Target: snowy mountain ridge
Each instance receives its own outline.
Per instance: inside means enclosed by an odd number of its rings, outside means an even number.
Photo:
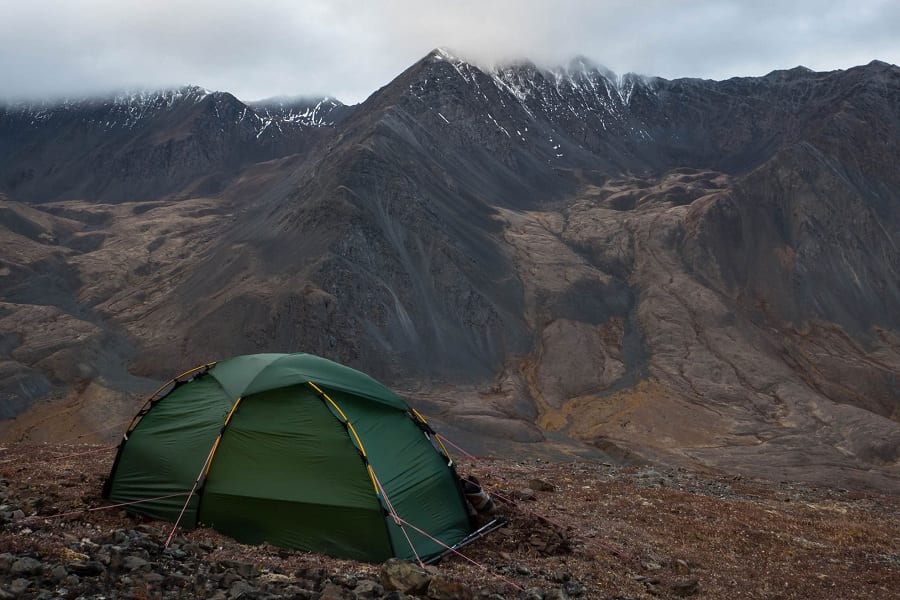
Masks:
[[[491,66],[478,66],[440,47],[424,59],[424,68],[408,86],[412,97],[438,109],[438,116],[452,127],[455,115],[468,114],[493,127],[499,134],[536,149],[547,162],[556,163],[563,158],[593,154],[601,140],[630,140],[641,143],[652,138],[648,125],[632,104],[638,96],[655,102],[659,80],[630,73],[620,76],[582,56],[571,59],[567,65],[546,69],[526,60]],[[458,110],[454,105],[464,97],[480,106],[475,112]],[[448,95],[440,90],[455,89],[456,95]]]
[[[499,90],[510,93],[518,99],[527,110],[529,103],[547,104],[564,102],[574,97],[579,98],[584,106],[602,106],[611,112],[616,112],[627,106],[635,89],[640,86],[652,93],[655,79],[632,73],[618,75],[608,68],[580,55],[572,58],[567,65],[561,65],[548,69],[541,68],[529,60],[521,60],[482,68],[473,64],[443,48],[438,48],[429,57],[450,64],[465,81],[476,84],[475,73],[480,72],[490,77]]]
[[[124,92],[105,98],[85,98],[35,102],[18,102],[0,106],[0,113],[8,118],[23,121],[33,127],[40,127],[52,121],[74,116],[85,125],[106,130],[137,128],[147,121],[169,111],[209,102],[216,117],[221,117],[220,109],[225,105],[239,106],[237,122],[248,121],[260,137],[268,127],[287,123],[294,127],[329,127],[334,125],[334,119],[329,117],[333,110],[344,106],[341,102],[331,97],[295,99],[291,102],[275,101],[243,102],[227,92],[211,91],[198,86],[188,85],[182,87],[159,90],[141,90]]]
[[[295,98],[276,98],[247,103],[256,113],[259,118],[268,124],[275,122],[289,122],[311,127],[324,127],[333,126],[335,122],[333,110],[346,106],[335,98],[328,96],[320,98],[299,97]]]

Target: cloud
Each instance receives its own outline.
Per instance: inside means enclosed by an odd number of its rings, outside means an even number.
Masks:
[[[61,0],[54,3],[6,2],[0,17],[0,98],[74,96],[123,89],[165,87],[189,83],[231,92],[246,100],[276,95],[330,94],[349,102],[358,102],[437,46],[447,46],[482,64],[524,57],[545,65],[560,64],[580,53],[619,72],[630,71],[673,78],[684,76],[723,78],[738,75],[756,75],[801,64],[817,70],[843,68],[877,59],[900,63],[900,4],[888,1],[792,2],[718,0],[676,1],[650,0],[644,2],[561,0],[553,3],[535,0],[461,0],[454,2],[387,0],[382,2],[267,0],[244,2],[201,0]]]

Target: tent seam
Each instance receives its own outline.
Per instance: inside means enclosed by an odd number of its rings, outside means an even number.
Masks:
[[[244,398],[243,396],[238,396],[228,413],[218,435],[215,440],[209,457],[202,471],[203,483],[197,490],[197,496],[196,519],[199,524],[202,502],[207,481],[211,469],[216,452],[227,428],[230,423],[237,408]],[[217,379],[217,383],[221,384]]]
[[[307,384],[316,391],[320,398],[326,406],[330,404],[336,408],[341,418],[336,415],[329,408],[329,413],[344,426],[346,432],[349,430],[357,441],[359,453],[362,459],[375,491],[375,499],[382,512],[382,521],[385,526],[385,532],[387,541],[393,555],[397,556],[397,551],[393,541],[387,521],[384,517],[386,509],[384,505],[379,498],[380,495],[378,481],[370,462],[361,439],[343,411],[324,391],[311,381],[307,381]],[[418,556],[415,547],[410,543],[413,553]]]

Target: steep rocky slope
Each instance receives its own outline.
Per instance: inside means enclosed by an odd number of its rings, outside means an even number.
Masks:
[[[0,367],[8,417],[42,399],[70,395],[60,404],[41,404],[6,425],[7,436],[37,435],[61,427],[53,407],[91,414],[102,406],[127,419],[133,395],[193,364],[246,352],[304,350],[354,365],[419,398],[436,418],[481,446],[575,439],[618,459],[645,458],[713,466],[771,476],[898,489],[900,453],[900,175],[900,68],[880,63],[823,74],[800,68],[722,82],[617,76],[582,59],[550,72],[527,63],[483,70],[441,50],[431,53],[357,107],[323,104],[331,113],[272,101],[265,107],[244,105],[229,95],[191,92],[132,133],[84,133],[89,152],[63,160],[64,140],[82,135],[75,126],[22,128],[0,144],[3,156],[14,157],[4,177]],[[140,175],[113,167],[133,149],[142,157]],[[152,159],[161,148],[179,149],[168,162]],[[34,332],[44,323],[54,323],[55,335]]]

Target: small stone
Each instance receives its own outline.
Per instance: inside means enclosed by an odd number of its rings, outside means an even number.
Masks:
[[[149,571],[151,567],[149,561],[134,555],[129,555],[124,558],[123,562],[123,566],[130,571]]]
[[[188,576],[180,573],[170,573],[165,576],[164,581],[165,588],[183,588],[187,587],[191,580]]]
[[[102,564],[96,561],[75,561],[67,564],[66,567],[69,572],[81,577],[87,577],[99,575],[105,570]]]
[[[337,585],[347,588],[353,588],[356,586],[357,580],[354,576],[346,574],[337,574],[331,577],[331,582]]]
[[[239,580],[234,583],[230,588],[228,592],[228,596],[231,600],[235,600],[239,598],[243,595],[247,593],[252,592],[254,588],[247,582],[243,580]]]
[[[255,577],[259,575],[259,572],[255,565],[251,563],[245,563],[237,563],[236,568],[237,573],[244,577]]]
[[[296,600],[312,600],[317,594],[311,590],[307,590],[297,586],[288,586],[283,591],[282,596]]]
[[[672,593],[678,596],[685,597],[696,595],[699,591],[699,583],[697,579],[689,579],[687,580],[681,580],[674,583],[671,586]]]
[[[571,580],[571,574],[567,572],[555,572],[552,577],[552,580],[558,583],[563,583],[567,582]]]
[[[51,579],[56,582],[62,582],[69,575],[65,567],[61,565],[56,565],[51,569],[50,574]]]
[[[584,595],[585,591],[584,585],[577,581],[572,580],[565,582],[564,588],[565,592],[569,597],[576,598],[580,597]]]
[[[533,575],[531,571],[527,566],[520,564],[516,564],[514,568],[516,573],[522,575],[529,576]]]
[[[543,600],[543,593],[539,589],[535,588],[531,588],[524,591],[521,596],[521,600]]]
[[[346,589],[335,583],[330,582],[325,584],[319,596],[319,600],[347,600],[353,597]]]
[[[360,600],[366,600],[380,598],[384,593],[384,587],[377,582],[369,579],[359,580],[353,591]]]
[[[31,580],[23,578],[20,578],[13,580],[9,587],[9,591],[17,597],[22,595],[32,584]]]
[[[529,488],[539,491],[547,492],[551,492],[555,491],[556,487],[552,484],[544,480],[538,478],[534,478],[528,481]]]
[[[42,563],[34,558],[28,557],[22,557],[15,561],[12,565],[9,573],[14,576],[35,575],[40,573],[42,569]]]
[[[656,571],[662,569],[662,565],[654,561],[648,559],[644,559],[640,561],[641,567],[646,570],[652,571]]]
[[[326,572],[324,568],[320,567],[310,567],[298,570],[294,575],[298,578],[312,581],[319,583],[325,578]]]
[[[145,582],[152,585],[159,585],[166,579],[162,574],[153,572],[146,572],[141,577],[143,580]]]
[[[427,597],[433,600],[472,600],[474,596],[470,588],[460,583],[447,580],[439,576],[432,578],[427,587]]]
[[[164,550],[164,554],[173,558],[177,560],[181,560],[187,557],[188,555],[184,550],[170,546],[170,547]]]
[[[101,546],[89,538],[84,537],[80,540],[80,544],[83,549],[94,550],[98,549]]]
[[[380,583],[388,590],[394,590],[414,594],[425,592],[431,577],[427,572],[411,562],[393,558],[383,563],[380,573]]]
[[[545,592],[543,596],[543,600],[568,600],[568,596],[566,594],[562,589],[557,588]]]
[[[520,500],[525,500],[532,501],[536,500],[536,494],[533,489],[526,487],[515,492],[515,496]]]
[[[292,578],[286,575],[277,572],[273,572],[265,572],[260,576],[260,580],[272,584],[285,584],[291,581]]]
[[[13,564],[17,559],[15,556],[9,553],[2,553],[0,556],[0,573],[4,573],[9,572]]]
[[[228,587],[232,586],[235,582],[244,580],[239,574],[229,571],[222,575],[219,580],[220,587]]]

